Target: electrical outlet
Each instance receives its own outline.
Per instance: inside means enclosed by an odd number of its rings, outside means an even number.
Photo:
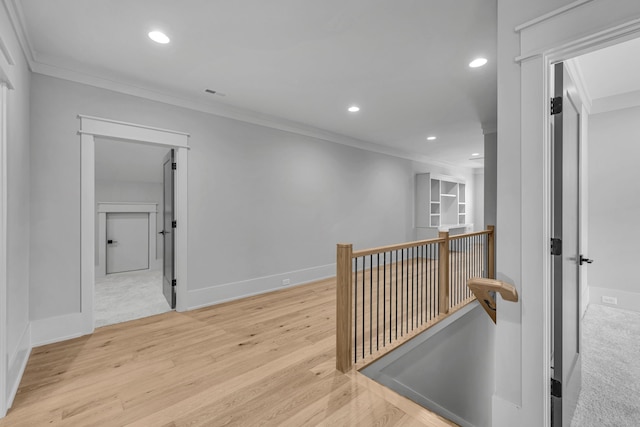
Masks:
[[[616,305],[618,304],[617,299],[616,297],[604,296],[602,296],[602,302],[608,304]]]
[[[282,285],[285,286],[290,285],[290,279],[283,279],[282,281]]]

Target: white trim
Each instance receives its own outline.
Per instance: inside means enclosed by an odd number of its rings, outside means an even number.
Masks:
[[[631,2],[626,2],[624,7],[611,9],[610,4],[605,2],[574,2],[564,12],[573,9],[570,13],[546,15],[528,25],[519,26],[521,55],[516,58],[521,67],[520,75],[521,105],[520,141],[522,166],[521,179],[522,240],[521,265],[522,311],[520,328],[521,386],[521,401],[524,405],[520,410],[510,411],[504,399],[498,406],[499,396],[494,396],[494,421],[497,426],[507,425],[502,420],[516,421],[517,425],[549,425],[550,417],[549,381],[550,305],[550,259],[549,252],[550,226],[549,209],[551,190],[549,183],[551,165],[550,104],[551,65],[578,55],[636,37],[640,28],[640,20],[635,12],[629,13],[635,5]],[[501,322],[502,314],[499,310],[497,333],[506,337],[511,322],[517,321],[512,317],[507,317]],[[543,206],[540,205],[540,191],[542,195]],[[512,353],[508,352],[501,357],[509,357]]]
[[[541,23],[552,18],[569,11],[586,3],[593,1],[594,0],[576,0],[576,1],[536,18],[535,18],[520,25],[515,28],[515,32],[519,32],[527,28]]]
[[[188,142],[189,134],[182,132],[173,131],[142,125],[113,120],[82,115],[78,115],[81,121],[81,125],[80,134],[88,134],[94,137],[102,137],[126,140],[140,143],[144,143],[182,148],[188,148]]]
[[[577,91],[582,101],[583,106],[585,109],[587,114],[591,113],[593,103],[592,98],[585,83],[584,77],[579,62],[574,59],[570,59],[565,61],[565,65],[569,74],[573,81],[576,86]]]
[[[7,126],[7,102],[8,88],[5,82],[0,82],[0,418],[5,416],[8,406],[7,396],[8,364],[7,323],[7,219],[7,140],[8,135]]]
[[[95,158],[95,142],[93,136],[88,134],[81,135],[80,154],[80,254],[81,305],[80,310],[82,315],[84,327],[83,331],[86,335],[94,331],[94,313],[93,309],[94,301],[95,271]]]
[[[0,35],[0,53],[1,53],[5,63],[9,66],[13,66],[15,65],[15,61],[8,48],[8,47]]]
[[[31,329],[30,324],[27,324],[24,329],[19,340],[16,350],[9,359],[8,372],[8,379],[7,388],[8,392],[7,407],[10,408],[14,400],[27,364],[32,349],[31,344]]]
[[[188,310],[192,310],[226,302],[296,286],[316,281],[334,277],[336,273],[336,264],[330,264],[311,268],[298,270],[241,281],[212,286],[188,291]],[[282,286],[282,282],[286,279],[290,280],[290,284]]]
[[[640,18],[637,18],[603,31],[577,38],[566,44],[563,48],[556,45],[542,45],[534,42],[530,44],[536,46],[526,51],[515,58],[515,62],[523,62],[544,54],[558,61],[567,59],[584,54],[615,44],[635,38],[637,33],[640,29]],[[534,35],[526,39],[534,40],[538,37]],[[613,32],[615,36],[611,38],[607,36]],[[567,56],[562,52],[572,52]],[[522,38],[526,32],[521,33]]]
[[[2,0],[8,13],[8,16],[27,62],[31,70],[33,70],[32,64],[34,63],[36,56],[27,32],[23,13],[20,1],[16,0]]]
[[[175,230],[176,248],[175,254],[176,264],[176,275],[177,311],[186,309],[186,291],[188,287],[186,266],[188,253],[187,241],[188,219],[187,209],[188,143],[189,134],[130,123],[83,115],[79,115],[80,120],[81,166],[81,249],[81,314],[82,334],[92,333],[94,329],[94,317],[95,253],[95,137],[100,136],[136,143],[142,143],[176,149],[176,188],[175,213],[178,226]]]
[[[97,202],[97,213],[158,213],[157,203],[151,203],[143,202],[139,203],[131,202]]]
[[[98,256],[96,277],[102,277],[106,276],[106,235],[107,213],[148,213],[148,268],[152,270],[160,268],[161,266],[156,258],[157,246],[156,238],[157,234],[157,216],[152,214],[158,213],[157,203],[136,203],[124,202],[120,203],[110,202],[99,202],[97,205],[98,227]]]
[[[31,344],[33,348],[48,344],[62,341],[82,336],[86,334],[86,327],[85,323],[86,319],[82,312],[70,314],[31,321]]]
[[[612,307],[640,312],[640,292],[632,292],[608,288],[590,286],[588,296],[589,305],[590,304],[602,305]],[[617,298],[617,304],[609,304],[602,301],[602,296],[608,296]]]

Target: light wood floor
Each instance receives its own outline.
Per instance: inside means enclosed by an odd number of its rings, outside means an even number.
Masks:
[[[0,427],[59,425],[72,426],[245,426],[268,425],[305,426],[309,425],[366,426],[450,426],[454,425],[356,372],[341,374],[335,370],[335,281],[329,280],[186,313],[169,313],[98,329],[93,335],[37,348],[33,351],[15,401],[6,418],[0,420]]]

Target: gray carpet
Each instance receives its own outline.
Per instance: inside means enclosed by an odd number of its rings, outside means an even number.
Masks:
[[[170,308],[162,293],[162,272],[158,270],[143,270],[133,272],[110,274],[105,277],[96,279],[95,290],[94,325],[98,327],[123,322],[170,311]]]
[[[583,323],[583,351],[582,355],[583,371],[583,382],[578,404],[572,423],[572,427],[604,427],[608,426],[623,427],[640,427],[640,313],[598,305],[589,305]]]

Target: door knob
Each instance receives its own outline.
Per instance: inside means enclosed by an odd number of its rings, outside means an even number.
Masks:
[[[586,258],[582,255],[580,255],[580,257],[579,264],[582,265],[584,263],[590,264],[594,262],[592,261],[594,260]]]
[[[171,233],[168,231],[163,230],[157,233],[160,234],[164,236],[164,235],[169,234]]]
[[[117,241],[113,240],[109,239],[111,240],[107,240],[107,244],[114,244],[118,243]]]

